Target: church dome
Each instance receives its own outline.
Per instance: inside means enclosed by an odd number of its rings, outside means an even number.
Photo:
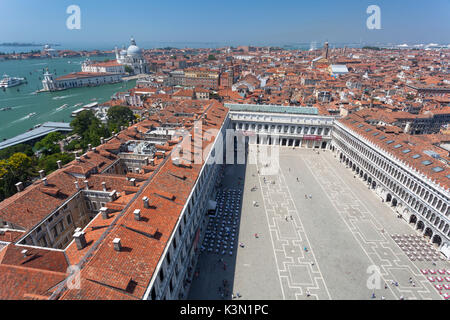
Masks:
[[[138,46],[134,45],[130,45],[127,50],[127,55],[130,56],[137,56],[141,55],[141,50]]]
[[[140,56],[141,54],[141,49],[137,46],[135,41],[133,37],[131,39],[131,44],[128,48],[127,53],[128,56]]]

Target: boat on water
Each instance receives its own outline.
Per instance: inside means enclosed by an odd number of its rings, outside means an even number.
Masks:
[[[12,109],[12,107],[4,107],[0,109],[0,111],[7,111]]]
[[[84,104],[80,103],[78,103],[74,105],[74,107],[78,107]]]
[[[23,78],[11,77],[5,74],[0,82],[0,87],[7,88],[17,86],[25,82],[25,78]]]
[[[62,110],[68,107],[70,105],[67,104],[65,104],[61,106],[56,109],[57,110]]]
[[[27,119],[35,116],[36,114],[34,111],[33,113],[29,113],[25,118],[27,118]]]

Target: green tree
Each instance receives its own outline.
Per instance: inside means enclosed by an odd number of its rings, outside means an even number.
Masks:
[[[126,70],[124,71],[131,74],[134,73],[134,69],[131,67],[127,65],[125,65],[124,69]]]
[[[217,60],[217,58],[212,54],[211,53],[208,57],[208,60]]]
[[[74,159],[74,155],[65,153],[55,153],[53,154],[44,156],[39,159],[38,165],[39,169],[43,170],[48,174],[58,169],[57,162],[59,160],[61,161],[63,165],[67,164],[68,163]]]
[[[89,110],[85,110],[78,114],[76,118],[70,124],[73,129],[73,133],[78,134],[81,138],[80,145],[83,149],[87,148],[88,144],[92,144],[94,146],[100,145],[100,137],[106,137],[110,135],[108,129],[102,124],[98,118],[96,118],[93,112]]]
[[[41,151],[45,154],[48,155],[61,152],[60,151],[60,147],[59,142],[60,141],[64,139],[64,137],[61,133],[57,132],[54,132],[50,133],[45,137],[41,140],[35,144],[35,149]]]
[[[23,153],[30,157],[34,155],[34,154],[33,150],[31,146],[27,144],[19,144],[0,150],[0,159],[7,159],[13,155],[15,153],[19,153],[17,152]]]
[[[114,131],[118,132],[120,128],[120,126],[126,126],[130,123],[129,122],[134,120],[136,118],[135,117],[131,109],[125,106],[114,106],[110,108],[109,109],[107,113],[108,121],[108,127],[110,131]]]
[[[6,160],[0,160],[0,201],[12,195],[16,192],[15,184],[19,182],[25,182],[29,180],[29,179],[36,174],[32,170],[32,158],[23,153],[16,153]]]

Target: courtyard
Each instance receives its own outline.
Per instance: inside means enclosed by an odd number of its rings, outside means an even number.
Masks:
[[[236,222],[233,250],[207,251],[205,244],[197,265],[197,273],[192,283],[188,299],[194,300],[213,299],[230,299],[238,293],[241,300],[282,300],[335,299],[340,300],[397,299],[442,299],[435,282],[430,281],[428,270],[450,270],[450,262],[439,259],[428,261],[412,261],[398,244],[401,237],[415,239],[419,234],[403,220],[398,218],[394,211],[348,169],[329,151],[306,149],[297,149],[282,147],[280,151],[280,172],[275,176],[260,176],[261,164],[229,165],[225,169],[222,190],[241,195],[233,205],[240,213],[233,216]],[[450,277],[449,273],[441,275],[444,279]],[[443,289],[442,293],[450,293],[450,290]],[[450,284],[445,279],[441,285]],[[250,152],[249,157],[254,157],[254,153]]]

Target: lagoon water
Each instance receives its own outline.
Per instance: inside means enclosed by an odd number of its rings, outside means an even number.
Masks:
[[[43,71],[47,68],[58,77],[68,73],[81,71],[81,64],[85,57],[75,58],[34,59],[24,60],[12,60],[0,61],[0,78],[5,74],[14,77],[26,78],[27,83],[22,85],[6,89],[0,88],[0,109],[11,106],[12,110],[0,111],[0,141],[13,137],[26,131],[38,124],[50,121],[71,122],[71,112],[81,107],[76,105],[80,104],[84,105],[95,101],[101,103],[109,100],[114,93],[127,90],[135,86],[136,81],[131,81],[94,87],[78,88],[55,92],[33,93],[42,88]],[[90,60],[97,60],[114,59],[112,56],[91,57]],[[26,117],[31,113],[37,113],[32,117]],[[69,106],[65,108],[59,108],[65,104]]]

